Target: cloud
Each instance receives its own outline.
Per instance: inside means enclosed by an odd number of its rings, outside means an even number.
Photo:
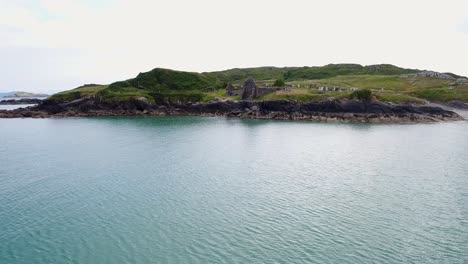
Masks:
[[[156,67],[163,67],[194,71],[220,70],[228,68],[266,65],[283,66],[322,65],[327,63],[352,62],[365,64],[390,63],[406,67],[431,69],[468,75],[468,70],[465,64],[468,59],[468,37],[457,29],[468,11],[468,2],[461,0],[450,0],[450,4],[439,1],[423,1],[327,0],[309,1],[301,0],[279,1],[178,0],[168,1],[141,0],[137,1],[43,0],[39,1],[18,1],[22,4],[0,4],[0,37],[8,40],[0,44],[0,49],[21,48],[28,50],[32,56],[28,63],[35,67],[44,67],[34,51],[45,50],[62,64],[55,75],[72,78],[71,83],[99,82],[104,83],[132,77],[138,73]],[[63,82],[54,83],[44,77],[44,84],[56,90],[68,89]],[[78,73],[71,76],[67,72],[73,68]],[[28,81],[23,79],[21,88],[28,86]],[[74,65],[68,65],[69,58],[74,58]],[[5,84],[0,82],[0,90]],[[36,83],[41,82],[39,75]],[[19,85],[18,81],[12,89]]]
[[[34,48],[26,47],[11,47],[0,49],[0,56],[2,59],[0,66],[0,90],[5,91],[15,90],[26,91],[33,91],[54,92],[63,87],[73,88],[79,85],[82,81],[77,81],[81,77],[79,73],[82,68],[82,55],[79,51],[63,49]]]
[[[460,28],[462,32],[468,35],[468,18],[466,19],[465,19],[464,23],[461,24]]]

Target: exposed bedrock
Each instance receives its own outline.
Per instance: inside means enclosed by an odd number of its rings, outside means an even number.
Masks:
[[[397,105],[380,102],[366,102],[344,99],[338,100],[337,99],[303,103],[285,100],[265,101],[242,101],[221,100],[205,103],[157,105],[149,103],[145,98],[141,98],[118,102],[104,102],[91,98],[83,98],[67,103],[60,103],[45,101],[38,106],[12,110],[0,110],[0,117],[54,117],[77,116],[154,115],[198,115],[221,116],[249,118],[274,119],[310,120],[329,121],[346,121],[384,123],[415,122],[428,122],[450,120],[463,120],[461,116],[453,112],[438,107],[411,105]]]

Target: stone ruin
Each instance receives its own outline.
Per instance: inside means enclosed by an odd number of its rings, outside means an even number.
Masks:
[[[346,88],[344,87],[333,87],[322,86],[317,88],[317,90],[321,92],[339,92],[350,91],[354,91],[359,90],[359,88],[353,87]]]
[[[251,100],[257,97],[258,95],[258,89],[255,82],[253,78],[248,78],[245,82],[242,88],[241,100]]]
[[[402,74],[401,77],[408,78],[422,77],[431,78],[443,79],[448,80],[452,80],[457,79],[449,74],[432,71],[421,71],[421,72],[409,74]]]
[[[453,89],[457,87],[457,86],[468,85],[468,79],[466,78],[458,78],[455,82],[451,83],[449,83],[449,89]]]
[[[229,83],[226,88],[226,91],[225,95],[227,96],[231,96],[235,95],[234,90],[234,88],[231,83]]]
[[[263,85],[265,86],[257,86],[257,85],[254,79],[250,77],[245,82],[243,86],[239,89],[235,89],[235,87],[231,84],[227,85],[225,91],[226,89],[225,95],[228,96],[240,96],[241,101],[242,100],[252,100],[265,94],[275,92],[281,90],[281,88],[277,87],[269,87],[264,84]]]

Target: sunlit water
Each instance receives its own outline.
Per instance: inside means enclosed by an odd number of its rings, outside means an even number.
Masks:
[[[468,263],[468,122],[402,125],[334,124],[305,122],[269,121],[196,117],[137,117],[129,118],[0,119],[0,263],[297,263]]]

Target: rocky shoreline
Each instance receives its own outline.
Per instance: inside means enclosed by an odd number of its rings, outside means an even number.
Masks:
[[[14,99],[2,100],[0,101],[0,105],[13,105],[30,104],[39,104],[44,100],[33,98],[24,98],[20,99]]]
[[[108,116],[138,116],[147,115],[151,116],[166,115],[184,115],[217,116],[263,119],[294,120],[329,121],[348,122],[385,123],[409,123],[463,120],[461,116],[454,112],[443,109],[439,107],[410,105],[398,105],[380,102],[366,102],[344,99],[338,100],[334,99],[303,103],[285,100],[267,101],[242,101],[220,100],[207,103],[190,103],[182,104],[178,103],[154,104],[150,103],[144,98],[134,99],[122,102],[104,102],[91,98],[83,98],[67,103],[60,103],[47,100],[36,106],[12,110],[0,110],[0,118],[18,118],[81,117]]]

